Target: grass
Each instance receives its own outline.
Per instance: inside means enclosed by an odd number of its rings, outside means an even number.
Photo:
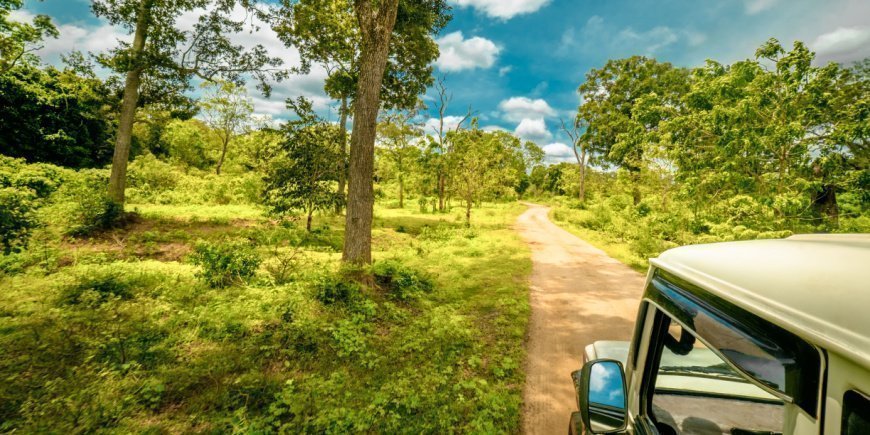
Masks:
[[[463,210],[442,214],[423,214],[412,210],[377,207],[373,241],[375,261],[393,261],[417,282],[432,282],[404,299],[395,299],[383,290],[352,289],[345,299],[322,301],[317,294],[344,278],[339,269],[343,216],[315,216],[315,230],[309,234],[297,223],[281,223],[265,218],[258,207],[234,205],[185,206],[136,204],[140,218],[129,226],[85,239],[50,240],[4,261],[19,263],[0,276],[0,349],[5,349],[0,368],[0,432],[110,432],[115,433],[262,432],[456,432],[491,433],[519,432],[524,354],[523,342],[529,313],[527,278],[532,268],[528,248],[509,227],[525,208],[518,204],[488,204],[474,211],[472,228],[465,228]],[[200,240],[219,245],[229,239],[249,242],[262,262],[253,277],[225,288],[212,288],[199,277],[200,269],[189,262],[190,251]]]

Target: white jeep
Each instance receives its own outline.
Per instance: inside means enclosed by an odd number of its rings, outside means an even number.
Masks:
[[[870,434],[870,235],[806,235],[784,239],[697,245],[673,249],[652,260],[632,342],[599,341],[586,348],[583,368],[571,374],[577,393],[578,411],[571,415],[569,433],[706,434]]]

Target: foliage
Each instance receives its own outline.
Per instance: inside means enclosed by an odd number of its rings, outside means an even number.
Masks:
[[[448,157],[451,170],[451,190],[459,196],[465,204],[466,214],[466,225],[471,223],[471,208],[485,199],[494,199],[512,196],[514,187],[525,172],[525,163],[521,141],[511,134],[499,131],[487,132],[478,128],[475,119],[471,129],[449,133],[453,149]]]
[[[109,199],[105,192],[105,187],[108,177],[107,170],[86,169],[78,172],[75,176],[71,177],[62,184],[52,199],[52,204],[45,211],[45,219],[60,223],[64,233],[73,236],[86,236],[115,227],[123,222],[124,213],[121,205]]]
[[[215,170],[217,175],[220,175],[228,150],[230,143],[248,128],[253,112],[253,103],[248,97],[245,89],[230,82],[207,83],[207,82],[202,85],[206,93],[199,102],[199,106],[208,126],[219,135],[221,143],[220,153]]]
[[[20,9],[23,5],[23,0],[0,0],[0,75],[21,63],[35,63],[33,52],[41,48],[40,44],[45,36],[57,38],[60,34],[47,15],[38,15],[29,23],[10,19],[10,12]]]
[[[37,224],[34,214],[34,194],[28,191],[7,187],[0,187],[0,245],[4,255],[19,251],[26,247],[31,231]]]
[[[205,241],[198,241],[190,258],[193,264],[200,266],[202,270],[196,274],[212,288],[223,288],[235,284],[242,283],[254,276],[261,262],[260,258],[249,241],[239,240],[230,240],[222,243],[212,243]]]
[[[431,278],[412,269],[395,260],[388,260],[373,263],[372,270],[375,282],[379,287],[386,291],[390,298],[401,301],[407,301],[419,297],[421,293],[427,293],[433,291],[433,284]]]
[[[110,161],[112,153],[111,137],[114,133],[114,121],[109,113],[117,102],[109,85],[94,77],[82,76],[69,68],[62,70],[51,67],[40,69],[30,66],[20,66],[0,75],[0,105],[3,109],[3,121],[0,125],[0,153],[10,156],[24,158],[31,162],[45,162],[77,168],[102,166]]]
[[[264,202],[274,214],[284,214],[295,211],[303,211],[307,216],[306,229],[311,230],[312,216],[315,211],[329,209],[342,200],[333,187],[338,178],[338,166],[334,163],[340,159],[340,143],[343,137],[339,127],[320,120],[313,113],[310,102],[300,99],[296,108],[301,118],[297,121],[289,122],[284,129],[285,139],[281,147],[281,154],[272,160],[265,179]]]

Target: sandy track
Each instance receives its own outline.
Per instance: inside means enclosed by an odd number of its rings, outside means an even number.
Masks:
[[[547,215],[549,208],[528,203],[529,209],[517,219],[516,228],[532,249],[533,268],[530,291],[531,315],[527,345],[526,383],[524,390],[523,431],[528,434],[564,434],[567,430],[570,413],[577,408],[570,373],[580,367],[584,347],[596,340],[630,340],[644,281],[643,276],[551,222]]]

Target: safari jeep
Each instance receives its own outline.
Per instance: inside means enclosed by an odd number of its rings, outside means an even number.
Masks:
[[[596,342],[586,348],[582,369],[572,374],[577,394],[578,411],[571,414],[570,433],[693,434],[870,434],[870,235],[793,236],[787,239],[723,243],[675,248],[652,260],[632,342]]]

